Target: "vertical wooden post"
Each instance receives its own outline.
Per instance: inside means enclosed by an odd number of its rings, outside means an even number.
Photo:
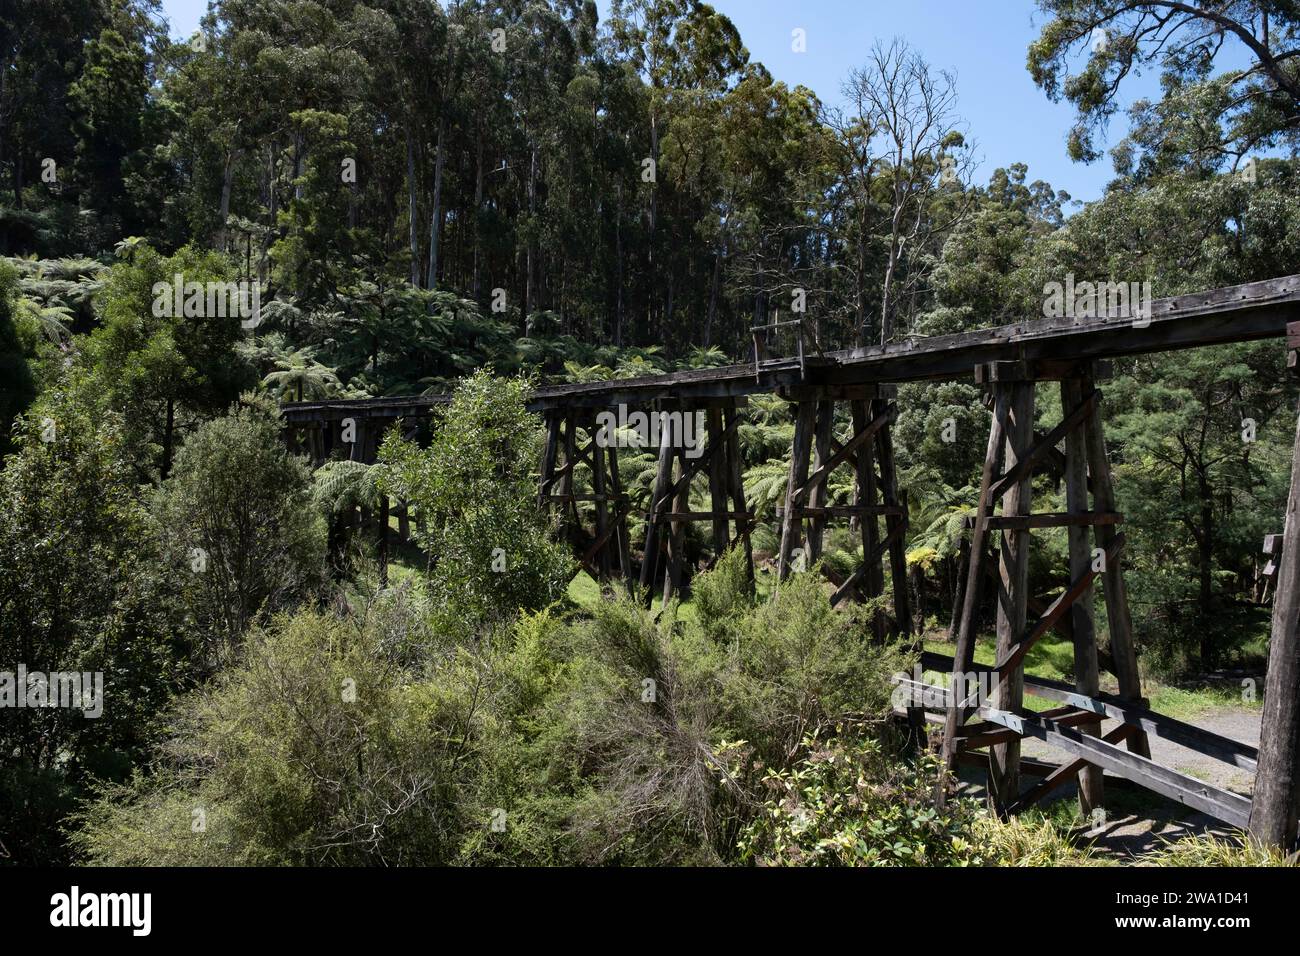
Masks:
[[[648,601],[651,597],[651,587],[654,577],[660,549],[659,544],[661,530],[658,518],[661,509],[660,502],[667,494],[672,484],[673,450],[671,441],[663,441],[661,436],[656,477],[646,518],[644,555],[641,569],[640,582]]]
[[[743,483],[743,466],[739,442],[738,429],[730,427],[740,412],[734,404],[726,410],[724,425],[729,429],[726,448],[727,453],[729,482],[734,510],[741,516],[736,519],[737,536],[743,541],[749,580],[752,584],[755,577],[749,522],[749,510],[746,502]]]
[[[665,605],[682,591],[686,521],[671,521],[668,539],[668,568],[665,577],[662,599]],[[691,481],[682,481],[682,486],[675,499],[668,507],[676,512],[688,512],[690,487]],[[679,473],[678,478],[685,476],[689,467],[684,448],[676,449]]]
[[[809,472],[809,455],[812,442],[817,402],[803,401],[798,404],[792,447],[792,455],[782,525],[782,531],[778,564],[778,581],[786,580],[792,568],[793,554],[802,539],[803,529],[795,493],[806,482]]]
[[[952,687],[953,699],[946,716],[943,749],[944,764],[949,771],[955,769],[958,742],[957,732],[967,715],[962,703],[970,694],[970,671],[973,661],[980,590],[983,576],[987,534],[987,521],[994,509],[989,495],[992,484],[1000,472],[1010,408],[1010,393],[1005,387],[994,386],[992,425],[981,480],[981,486],[975,521],[971,536],[970,555],[963,603],[957,630]],[[944,791],[941,784],[938,796],[942,806]]]
[[[813,456],[813,472],[818,470],[829,460],[834,414],[834,402],[829,399],[817,402],[817,415],[814,428]],[[809,565],[821,557],[823,549],[823,535],[826,522],[824,516],[812,515],[809,522],[807,557]],[[827,489],[830,475],[824,480],[818,483],[810,492],[807,503],[810,508],[819,508],[824,507],[829,498]]]
[[[365,419],[359,417],[355,419],[355,431],[353,436],[354,440],[350,445],[349,450],[349,459],[353,461],[364,461],[364,446],[366,441],[367,423]]]
[[[564,515],[569,539],[573,541],[573,535],[578,523],[577,505],[572,496],[576,493],[576,470],[577,466],[576,437],[577,418],[574,411],[568,410],[564,416],[563,440],[565,473],[561,481],[561,489],[559,493],[568,496],[568,500],[561,502],[561,510]]]
[[[617,451],[612,443],[607,450],[609,463],[610,487],[615,503],[614,520],[619,560],[620,572],[630,593],[633,585],[631,557],[627,518],[628,506],[624,499],[618,463]]]
[[[957,632],[959,627],[970,558],[970,540],[964,536],[960,539],[956,561],[953,594],[953,604],[950,625],[948,631],[948,639],[951,643],[956,640]]]
[[[715,555],[720,557],[725,551],[729,540],[727,513],[729,509],[727,501],[726,475],[725,470],[727,465],[721,408],[715,404],[709,404],[706,413],[708,448],[711,451],[708,472],[711,509],[713,513],[712,524],[712,541]]]
[[[552,490],[559,444],[560,428],[559,412],[552,410],[546,412],[546,423],[547,435],[543,455],[539,485],[539,507],[546,509],[549,504],[548,496]]]
[[[895,612],[900,633],[910,637],[912,630],[906,566],[906,546],[905,535],[906,515],[892,515],[886,515],[886,533],[893,539],[890,548],[891,576],[895,602]],[[897,489],[896,471],[890,426],[886,424],[877,434],[876,441],[880,471],[882,497],[886,506],[905,507],[905,499],[900,496]],[[873,402],[873,409],[876,415],[886,413],[889,403],[887,399],[878,399]]]
[[[1121,556],[1117,553],[1113,559],[1107,560],[1103,576],[1103,590],[1107,613],[1110,648],[1121,697],[1137,702],[1142,700],[1141,685],[1125,583],[1123,578]],[[1105,445],[1101,407],[1099,402],[1097,407],[1087,419],[1084,428],[1089,470],[1092,480],[1095,510],[1100,511],[1117,511],[1110,466]],[[1096,546],[1108,552],[1118,532],[1113,525],[1097,525],[1094,532]],[[1130,751],[1149,758],[1150,750],[1145,732],[1136,728],[1126,741]],[[1094,388],[1094,373],[1086,368],[1080,385],[1085,395]]]
[[[873,514],[861,514],[858,519],[863,548],[863,557],[867,565],[865,571],[865,593],[868,598],[878,597],[883,591],[883,574],[880,564],[869,559],[875,554],[880,541],[877,517]],[[871,441],[859,447],[855,459],[855,503],[864,506],[874,506],[877,502],[877,484],[874,460],[875,441]],[[852,400],[851,405],[851,416],[854,435],[859,434],[866,429],[872,420],[868,402],[864,400]],[[883,612],[873,615],[873,628],[876,639],[883,642],[888,632],[887,621]]]
[[[1086,696],[1095,698],[1099,691],[1099,670],[1095,631],[1092,588],[1090,584],[1069,608],[1074,648],[1075,689]],[[1085,436],[1080,428],[1074,428],[1065,436],[1065,483],[1067,512],[1078,514],[1089,511]],[[1070,580],[1077,581],[1087,576],[1091,561],[1088,530],[1085,526],[1069,526],[1068,533]],[[1079,773],[1079,799],[1081,812],[1086,817],[1103,805],[1103,782],[1101,769],[1089,763]],[[1061,381],[1061,400],[1063,412],[1067,414],[1082,403],[1084,392],[1079,378],[1066,378]],[[1078,731],[1096,736],[1100,735],[1100,721],[1075,725]]]
[[[608,527],[608,504],[606,498],[606,478],[605,449],[597,426],[593,425],[591,429],[592,473],[593,490],[595,497],[595,533],[597,542],[605,538]],[[609,580],[611,570],[610,547],[607,540],[599,549],[596,555],[597,566],[601,581]]]
[[[997,626],[997,660],[1003,660],[1015,650],[1025,632],[1027,618],[1029,530],[1007,528],[1001,532]],[[1033,446],[1034,388],[1033,381],[1017,380],[1010,384],[1010,411],[1005,448],[1006,469],[1013,469]],[[990,746],[989,755],[989,796],[991,807],[1001,814],[1019,797],[1020,740]],[[1002,677],[994,693],[993,707],[1015,713],[1023,706],[1023,665],[1018,665]],[[1003,495],[1002,512],[1003,516],[1018,516],[1030,513],[1032,475],[1027,473],[1025,477],[1011,485]]]
[[[1266,672],[1258,763],[1248,830],[1258,841],[1290,850],[1296,845],[1298,833],[1297,820],[1300,813],[1300,422],[1298,418],[1282,547],[1275,584],[1268,666]],[[1288,324],[1288,341],[1300,334],[1300,323]],[[1288,357],[1293,373],[1297,368],[1295,351]]]

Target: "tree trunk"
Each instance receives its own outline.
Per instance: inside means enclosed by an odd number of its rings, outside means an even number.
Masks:
[[[418,288],[420,276],[418,248],[418,210],[415,153],[414,139],[410,127],[412,120],[408,119],[408,128],[406,132],[406,155],[407,165],[410,263],[410,284]]]
[[[1207,670],[1215,665],[1217,656],[1211,632],[1207,625],[1213,606],[1212,572],[1214,533],[1214,519],[1211,489],[1204,473],[1199,473],[1198,486],[1200,497],[1202,530],[1198,540],[1198,569],[1199,585],[1198,604],[1201,612],[1200,641],[1201,667]]]
[[[526,321],[529,314],[537,309],[534,279],[536,256],[536,247],[532,229],[526,246],[524,307],[522,317]],[[536,145],[533,145],[530,152],[529,174],[527,188],[527,195],[530,225],[535,222],[536,206],[536,185],[538,150]]]
[[[217,235],[217,244],[219,249],[224,250],[226,246],[227,236],[227,229],[226,225],[229,215],[231,198],[233,187],[233,178],[235,161],[239,154],[238,149],[227,153],[225,159],[219,209],[220,222]]]
[[[474,201],[472,298],[481,305],[483,301],[481,293],[481,263],[482,255],[481,224],[484,188],[484,144],[481,126],[477,132],[476,159],[476,175]]]
[[[1265,682],[1258,765],[1248,828],[1252,836],[1265,843],[1290,850],[1297,839],[1297,814],[1300,809],[1300,639],[1300,425],[1298,421],[1293,453],[1290,489],[1285,521],[1283,546],[1278,569],[1271,627],[1270,649]]]
[[[616,271],[616,304],[614,338],[614,345],[622,348],[623,340],[624,318],[624,280],[622,235],[621,231],[622,211],[622,183],[616,186],[616,218],[615,223],[616,257],[615,265]]]
[[[442,210],[441,205],[442,181],[445,162],[446,114],[445,108],[440,116],[437,135],[433,198],[433,207],[430,228],[430,244],[428,265],[427,288],[436,289],[438,265],[438,249]]]

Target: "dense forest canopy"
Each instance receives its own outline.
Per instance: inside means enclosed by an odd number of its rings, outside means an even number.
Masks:
[[[573,607],[573,563],[535,506],[536,427],[524,407],[532,384],[645,375],[752,359],[751,327],[798,318],[809,350],[895,342],[1036,318],[1052,282],[1149,282],[1156,297],[1300,273],[1300,5],[1290,0],[1039,0],[1040,31],[1025,64],[1044,95],[1076,109],[1069,154],[1114,166],[1105,195],[1081,205],[1018,163],[986,171],[961,110],[959,79],[900,37],[864,49],[833,101],[772,77],[724,14],[700,0],[612,0],[604,20],[591,0],[215,0],[194,36],[173,41],[156,0],[13,0],[0,9],[0,663],[105,672],[125,704],[92,726],[69,714],[26,711],[0,726],[0,845],[22,862],[80,859],[117,863],[666,862],[991,862],[1007,851],[960,807],[944,818],[903,819],[934,767],[891,764],[881,738],[831,732],[881,704],[902,651],[853,643],[883,607],[836,616],[810,575],[769,603],[693,528],[688,552],[700,567],[691,615],[653,617],[626,600]],[[1267,626],[1261,538],[1281,529],[1295,420],[1282,347],[1268,342],[1120,360],[1104,383],[1107,432],[1128,539],[1125,560],[1143,669],[1172,681],[1258,673]],[[964,523],[976,498],[989,421],[979,388],[961,381],[901,387],[895,449],[909,509],[908,569],[918,630],[940,635],[950,622]],[[419,436],[389,434],[374,465],[337,459],[314,471],[284,447],[275,402],[455,391],[451,410]],[[785,401],[755,395],[738,430],[760,561],[776,544],[772,514],[787,481],[792,420]],[[883,781],[862,810],[923,832],[916,847],[852,843],[829,815],[808,831],[782,812],[802,785],[837,787],[846,759]],[[256,320],[196,318],[157,302],[172,283],[256,283]],[[1037,593],[1063,589],[1066,537],[1050,532],[1030,558]],[[627,493],[642,504],[652,491],[653,455],[626,456]],[[332,690],[350,679],[373,735],[338,713]],[[824,563],[849,568],[862,546],[844,531],[828,546]],[[1124,105],[1131,76],[1157,70],[1161,94]],[[485,567],[499,539],[517,543],[508,575]],[[402,507],[400,536],[368,526],[392,501]],[[1061,487],[1041,481],[1042,509],[1063,510]],[[201,809],[214,837],[191,842],[189,817]],[[636,695],[647,678],[664,694],[651,714]],[[511,806],[510,838],[482,822]],[[1109,143],[1107,123],[1125,109],[1128,133]],[[1062,409],[1044,396],[1036,414],[1050,428]],[[769,353],[794,349],[792,337],[771,333]]]

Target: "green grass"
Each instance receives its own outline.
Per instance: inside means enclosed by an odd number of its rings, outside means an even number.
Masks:
[[[603,600],[600,585],[584,570],[580,570],[568,586],[567,593],[570,599],[578,606],[588,610],[593,609]]]
[[[1181,687],[1165,685],[1144,677],[1144,690],[1153,711],[1181,720],[1192,720],[1214,710],[1229,707],[1258,709],[1261,705],[1259,695],[1252,701],[1243,700],[1240,689],[1233,686],[1209,686]],[[1025,672],[1031,676],[1073,682],[1073,645],[1053,632],[1043,637],[1026,655]],[[974,658],[976,663],[991,666],[996,662],[996,640],[991,635],[978,638]],[[951,657],[955,647],[946,641],[932,639],[925,641],[925,650]],[[1053,701],[1026,694],[1025,707],[1032,711],[1042,711],[1058,705]],[[1118,689],[1111,675],[1102,673],[1102,690],[1112,692]]]

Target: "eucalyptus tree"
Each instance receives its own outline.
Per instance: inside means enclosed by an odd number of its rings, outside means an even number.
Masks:
[[[1077,117],[1069,139],[1070,154],[1077,160],[1094,160],[1101,154],[1096,138],[1120,108],[1124,80],[1152,65],[1160,70],[1162,93],[1160,104],[1139,101],[1134,110],[1140,115],[1154,108],[1163,114],[1163,135],[1138,144],[1146,153],[1158,153],[1166,137],[1181,136],[1187,157],[1199,163],[1235,165],[1255,151],[1273,147],[1294,150],[1300,141],[1300,75],[1295,62],[1300,52],[1300,7],[1289,0],[1216,0],[1199,4],[1176,0],[1039,0],[1039,8],[1050,17],[1029,50],[1028,67],[1035,81],[1053,100],[1064,98],[1076,107]],[[1204,121],[1189,125],[1177,120],[1194,112]],[[1077,73],[1070,68],[1080,55],[1087,59]]]

